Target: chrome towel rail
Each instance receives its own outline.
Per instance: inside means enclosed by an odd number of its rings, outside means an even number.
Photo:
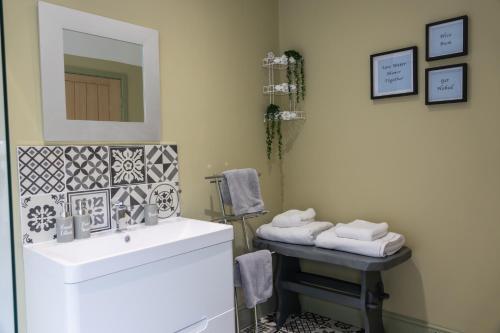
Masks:
[[[219,204],[221,208],[221,216],[212,220],[212,222],[224,223],[225,224],[241,221],[242,225],[242,231],[245,244],[246,253],[251,252],[251,248],[247,230],[247,220],[250,219],[259,217],[264,215],[269,212],[266,210],[245,214],[240,215],[228,214],[226,211],[224,202],[222,197],[222,193],[221,184],[224,179],[224,175],[214,175],[205,177],[205,180],[208,180],[211,184],[215,184],[217,191],[219,200]],[[235,312],[237,333],[241,332],[240,331],[239,323],[238,304],[238,299],[237,294],[235,289]],[[258,310],[256,305],[253,310],[254,317],[255,331],[257,333],[259,332],[258,325]],[[258,176],[260,177],[262,173],[258,172]]]

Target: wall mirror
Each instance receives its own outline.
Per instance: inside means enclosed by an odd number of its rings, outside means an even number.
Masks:
[[[43,115],[45,141],[160,141],[159,53],[158,44],[158,32],[151,29],[39,1],[39,26]]]

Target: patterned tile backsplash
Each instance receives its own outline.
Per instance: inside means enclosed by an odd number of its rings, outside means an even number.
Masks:
[[[25,146],[17,148],[17,156],[19,179],[23,244],[27,244],[48,241],[55,238],[55,218],[61,214],[64,202],[70,202],[74,211],[79,201],[86,200],[88,212],[91,216],[93,233],[114,228],[113,204],[120,201],[130,207],[131,223],[144,223],[143,204],[154,203],[158,205],[160,218],[180,215],[180,196],[177,145],[133,145],[125,146]]]
[[[145,154],[145,150],[144,146],[136,146],[132,147],[110,147],[111,181],[112,186],[136,184],[142,184],[146,183]]]
[[[110,179],[109,172],[109,151],[108,147],[98,146],[69,146],[64,149],[65,161],[66,183],[66,190],[71,191],[91,190],[93,189],[108,188]]]
[[[41,147],[19,147],[18,152],[19,180],[21,196],[28,195],[35,195],[41,193],[48,193],[61,192],[65,190],[65,182],[63,147],[51,146],[45,146]]]

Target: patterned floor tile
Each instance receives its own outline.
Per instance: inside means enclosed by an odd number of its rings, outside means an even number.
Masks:
[[[135,147],[110,147],[111,180],[111,185],[114,186],[119,185],[142,184],[146,182],[145,154],[145,150],[143,146],[137,146]]]
[[[59,193],[57,194],[46,194],[24,197],[21,201],[21,217],[23,240],[23,245],[34,243],[47,241],[55,239],[56,235],[56,217],[61,215],[65,198],[64,194]]]
[[[86,201],[87,212],[91,217],[92,224],[91,227],[91,232],[94,232],[111,229],[110,199],[110,192],[108,188],[103,190],[77,192],[68,192],[68,202],[71,202],[73,215],[76,215],[76,210],[82,200]]]
[[[306,313],[302,313],[295,318],[298,318],[304,320],[306,320],[311,321],[321,326],[323,325],[327,325],[330,323],[331,319],[327,317],[322,316],[314,313],[308,312],[304,312]]]
[[[325,325],[334,329],[339,332],[344,333],[363,333],[364,329],[345,323],[331,319],[330,319],[329,323]]]
[[[147,145],[145,148],[147,172],[147,183],[158,183],[168,181],[178,181],[178,172],[177,149],[177,145]]]
[[[270,325],[275,327],[276,325],[275,320],[276,322],[276,315],[273,313],[269,314],[268,314],[260,318],[259,321],[263,323],[270,324]]]
[[[166,218],[180,215],[180,209],[179,200],[180,202],[178,184],[172,183],[163,183],[159,184],[149,184],[149,193],[147,202],[150,204],[156,203],[158,206],[158,218]]]
[[[68,191],[75,191],[105,188],[109,187],[109,155],[108,148],[103,146],[69,146],[65,148],[65,160],[66,186]]]
[[[17,151],[18,157],[19,183],[21,196],[47,193],[61,192],[65,191],[65,175],[63,169],[64,165],[63,148],[56,146],[42,146],[38,147],[18,147]]]
[[[258,333],[274,333],[276,332],[276,328],[267,324],[263,323],[258,323]],[[253,325],[240,330],[241,333],[254,333],[256,332],[255,327],[255,325]]]
[[[276,331],[275,314],[269,314],[259,319],[258,330],[259,333],[362,333],[364,330],[351,325],[330,319],[330,318],[307,312],[296,315],[291,315],[287,320],[284,326],[278,331]],[[239,331],[242,333],[255,333],[255,325],[252,325]]]
[[[332,328],[328,327],[321,327],[316,329],[312,331],[310,332],[312,333],[343,333],[343,331],[336,330]]]
[[[292,332],[311,333],[320,328],[322,327],[316,323],[308,320],[298,318],[291,320],[290,320],[285,323],[283,327],[283,329],[284,327],[287,331]]]

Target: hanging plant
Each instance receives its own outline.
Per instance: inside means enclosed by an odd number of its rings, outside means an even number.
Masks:
[[[282,158],[282,139],[281,122],[281,118],[279,114],[280,110],[279,106],[274,104],[270,104],[267,108],[265,115],[266,127],[266,135],[267,155],[268,159],[271,159],[272,153],[272,147],[275,136],[277,135],[278,139],[278,155],[281,160]]]
[[[302,100],[304,100],[306,88],[305,84],[304,65],[304,60],[302,55],[298,52],[294,50],[288,50],[283,53],[287,56],[289,60],[287,68],[287,79],[289,85],[295,84],[297,89],[296,94],[296,102],[298,103]],[[290,61],[290,58],[293,58],[293,61]]]

